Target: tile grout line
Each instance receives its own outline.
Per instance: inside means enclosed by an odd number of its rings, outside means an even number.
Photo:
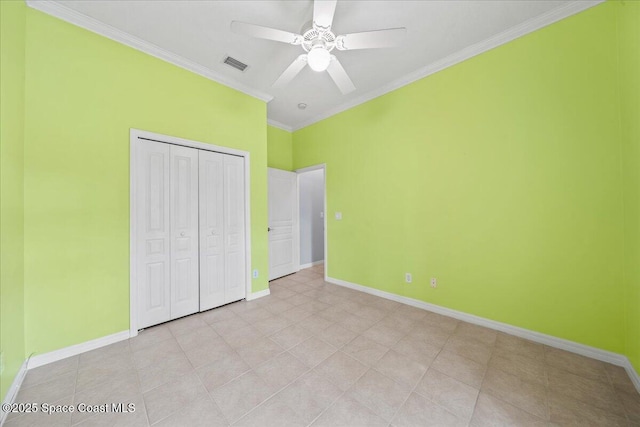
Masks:
[[[368,370],[367,368],[364,373],[359,376],[349,387],[340,394],[322,411],[309,423],[307,427],[309,427],[323,415],[327,411],[334,406],[336,402],[348,392],[353,385],[359,381],[364,375]],[[345,356],[349,357],[354,360],[361,364],[361,362],[355,359],[346,353],[342,352]],[[340,387],[334,384],[328,379],[326,379],[330,382],[335,386],[339,388]],[[320,365],[319,363],[316,367]]]
[[[420,378],[413,387],[410,391],[407,397],[394,413],[389,422],[388,425],[391,425],[397,414],[407,401],[415,390],[426,374],[430,368],[432,363],[443,350],[445,345],[453,335],[453,332],[452,332],[436,355]],[[341,348],[345,347],[350,343],[354,341],[361,336],[368,330],[379,324],[386,318],[397,311],[401,306],[400,304],[391,310],[388,310],[388,314],[381,318],[377,321],[370,327],[361,332],[348,342],[344,344]],[[358,381],[368,372],[372,370],[378,373],[391,381],[396,384],[403,386],[394,379],[376,369],[374,366],[370,366],[354,383],[354,385]],[[457,418],[460,418],[455,414],[453,414],[448,410],[437,403],[432,401],[431,399],[426,399],[428,400],[444,410]],[[393,349],[389,346],[387,350],[376,362],[380,360]],[[346,356],[350,357],[360,363],[363,363],[354,357],[344,352],[343,352]],[[395,344],[410,334],[407,331]],[[354,315],[367,320],[371,320],[358,315],[357,313],[352,313]],[[349,391],[353,385],[352,384],[341,396],[347,393],[348,389]],[[416,321],[412,321],[414,324],[420,321],[418,320]],[[376,340],[371,340],[379,344]],[[411,321],[413,319],[407,318]],[[385,344],[384,347],[388,347]],[[419,393],[420,396],[424,397]],[[322,414],[321,413],[316,419]],[[376,413],[377,416],[381,416],[379,415]],[[357,332],[351,331],[355,333]],[[370,410],[370,408],[366,408]]]
[[[149,419],[149,415],[146,406],[144,395],[153,391],[165,385],[178,380],[178,379],[169,380],[155,386],[143,392],[142,389],[139,369],[136,364],[134,354],[148,348],[168,341],[172,339],[176,341],[176,343],[193,369],[193,366],[187,356],[185,351],[178,341],[176,336],[170,328],[166,326],[169,333],[170,337],[135,351],[129,347],[130,349],[133,361],[133,365],[138,383],[143,402],[145,406],[145,416],[147,420],[147,424],[150,426],[152,425]],[[172,415],[178,411],[175,411],[153,423],[156,424]],[[161,325],[166,325],[170,322],[166,322]],[[153,325],[156,326],[161,326],[159,325]],[[185,317],[192,316],[190,315]]]
[[[389,425],[391,425],[407,402],[415,391],[417,387],[426,375],[429,370],[431,365],[437,356],[443,351],[444,345],[443,346],[422,375],[421,375],[419,379],[411,389],[409,393],[403,402],[394,413],[390,420]],[[446,340],[448,341],[450,337]],[[445,344],[446,346],[446,341]]]
[[[143,398],[143,402],[145,405],[145,413],[147,420],[149,426],[155,425],[177,413],[179,410],[174,411],[162,418],[157,420],[152,424],[149,419],[149,415],[144,400],[144,394],[150,392],[170,383],[181,380],[179,379],[175,379],[173,380],[167,381],[159,385],[148,390],[144,393],[142,393]],[[195,377],[201,382],[197,374],[195,374],[195,368],[193,368],[193,365],[186,355],[186,353],[180,344],[177,340],[177,337],[170,328],[168,328],[171,335],[178,345],[182,352],[184,357],[185,357],[193,369]],[[136,367],[137,378],[140,382],[138,369]],[[161,341],[161,342],[168,341],[169,339]],[[205,391],[207,391],[206,388],[205,386]]]
[[[235,347],[231,346],[228,341],[223,337],[225,336],[219,335],[223,340],[236,354],[241,360],[248,365],[250,369],[246,371],[232,379],[215,388],[220,388],[253,371],[255,371],[255,368],[248,364],[237,351]],[[269,400],[276,394],[283,389],[287,387],[301,376],[305,374],[309,371],[305,371],[304,373],[292,381],[284,387],[278,390],[268,397],[262,402],[253,408],[233,422],[236,423],[242,419],[262,405]],[[211,396],[211,392],[205,387],[205,389],[209,395],[216,405],[215,398]],[[232,424],[222,410],[221,412],[230,425]],[[273,359],[273,358],[265,361],[255,367],[261,366],[266,363]],[[289,350],[283,350],[283,351],[274,356],[274,358],[286,352]],[[273,333],[276,333],[291,325],[288,325]],[[239,316],[239,315],[234,312],[235,316]],[[280,345],[274,342],[274,343],[282,348]],[[268,338],[267,336],[263,336],[264,338]],[[257,376],[262,380],[259,375]],[[211,325],[208,326],[212,327]]]
[[[433,363],[442,352],[443,352],[446,345],[453,336],[458,326],[457,324],[456,327],[449,336],[441,348],[433,359],[430,364],[411,390],[409,394],[402,404],[398,408],[391,419],[390,424],[393,422],[398,415],[401,409],[402,409],[413,393],[416,393],[447,412],[459,419],[460,417],[457,415],[452,413],[446,408],[431,399],[427,398],[419,393],[415,391],[420,383],[424,378],[429,370],[430,370]],[[471,419],[470,417],[466,424],[468,425]],[[475,411],[475,404],[474,409]],[[477,396],[476,399],[477,402]]]
[[[589,381],[611,386],[613,392],[623,411],[625,421],[630,422],[629,415],[625,406],[621,399],[618,391],[613,384],[613,381],[608,371],[604,368],[604,373],[607,381],[606,382],[596,378],[592,378],[572,371],[562,367],[555,366],[549,363],[547,359],[547,355],[548,351],[557,351],[554,347],[543,345],[544,349],[544,363],[548,387],[551,394],[551,390],[549,378],[549,368],[552,368],[562,372],[567,375]],[[561,393],[564,397],[584,405],[592,405],[592,404],[583,400]],[[597,410],[609,413],[616,416],[621,416],[603,407],[598,406],[594,406]],[[578,354],[578,357],[596,361],[606,365],[606,362],[604,362],[584,356]]]
[[[543,366],[544,370],[544,382],[545,396],[547,397],[547,401],[545,406],[547,409],[547,419],[542,419],[546,422],[550,422],[550,409],[549,390],[548,383],[549,385],[548,376],[547,366],[546,359],[546,348],[543,348],[544,352]],[[494,394],[487,392],[485,392],[494,398],[500,401],[516,408],[528,414],[538,418],[542,418],[540,416],[532,412],[528,409],[526,409],[514,403],[508,401]],[[500,370],[508,375],[517,377],[519,381],[524,381],[518,377],[518,376],[505,371]],[[481,383],[484,384],[485,377]],[[486,371],[485,376],[486,378]]]
[[[232,425],[237,423],[251,414],[260,408],[282,391],[292,385],[292,384],[303,376],[312,371],[312,367],[288,383],[284,386],[278,389],[264,400],[257,405],[253,408],[244,414],[233,423]],[[270,362],[266,361],[262,364]],[[296,356],[291,355],[294,357]],[[284,353],[279,353],[282,354]],[[263,364],[259,365],[260,366]]]
[[[308,369],[284,386],[278,389],[272,394],[264,400],[259,404],[246,413],[242,415],[239,419],[234,422],[234,424],[240,421],[264,405],[280,392],[290,386],[299,379],[303,376],[312,371],[314,371],[315,366],[313,367]],[[285,353],[289,354],[297,360],[300,360],[288,350],[295,347],[300,344],[307,341],[313,337],[317,338],[324,342],[324,340],[319,339],[314,333],[303,327],[299,326],[300,327],[307,332],[308,332],[312,335],[302,341],[294,345],[273,357],[276,357],[280,355]],[[291,326],[295,325],[295,320],[293,323],[286,325],[270,334],[263,334],[265,338],[271,339],[273,341],[270,337],[275,334]],[[265,364],[274,358],[268,360],[253,368],[239,376],[239,377],[251,371],[255,371],[256,368]],[[280,299],[282,301],[294,297],[295,295],[288,298]],[[291,309],[298,307],[298,305],[294,305]],[[283,348],[281,345],[276,342],[276,344]],[[289,321],[291,319],[285,318]],[[318,366],[321,362],[316,365]],[[274,315],[278,314],[272,313]],[[301,360],[300,362],[304,364]],[[307,316],[306,318],[311,316]]]
[[[543,360],[544,378],[545,392],[547,400],[547,408],[548,422],[551,423],[551,395],[549,377],[546,360],[546,348],[547,347],[543,346]]]
[[[621,391],[616,389],[614,381],[612,376],[607,369],[605,369],[605,373],[614,392],[617,397],[620,398],[620,394],[619,393],[623,391]],[[631,417],[628,411],[624,402],[621,402],[625,417],[626,420],[629,425],[632,425],[632,422]]]
[[[358,382],[369,370],[373,369],[373,367],[366,367],[369,368],[362,373],[350,386],[339,395],[322,411],[306,426],[309,427],[323,415],[327,411],[343,396],[350,390],[352,386]],[[379,323],[382,319],[375,323],[371,327],[360,333],[354,331],[350,331],[358,334],[353,338],[339,348],[332,355],[338,352],[340,352],[346,356],[359,363],[364,365],[362,362],[356,359],[352,356],[348,354],[341,350],[343,348],[347,345],[352,342],[360,336],[367,330]],[[384,354],[388,353],[391,349],[389,348],[380,358],[384,357]],[[319,363],[316,367],[319,365],[325,361]],[[354,312],[353,316],[354,315],[358,316]],[[313,369],[315,370],[315,366]],[[375,415],[379,416],[378,414]]]
[[[494,355],[495,347],[497,343],[498,336],[496,333],[496,340],[493,345],[491,358],[489,360],[486,365],[483,374],[482,379],[478,388],[478,394],[475,401],[472,413],[471,412],[471,417],[469,420],[468,424],[470,424],[472,419],[475,414],[475,413],[480,395],[481,392],[482,394],[482,387],[484,384],[488,370],[489,370],[489,364]]]
[[[137,368],[134,356],[134,352],[130,344],[131,337],[127,342],[127,346],[131,354],[132,361],[134,369],[136,373],[136,378],[138,385],[138,387],[144,408],[144,415],[148,426],[151,425],[148,414],[144,397],[144,393],[142,390],[142,383],[141,383],[139,370]]]
[[[341,393],[323,410],[314,418],[313,418],[309,424],[307,424],[307,427],[311,427],[322,415],[335,405],[335,404],[340,398],[346,394],[346,390]]]
[[[317,367],[340,350],[340,348],[337,348],[318,337],[316,338],[325,343],[336,349],[336,351],[312,367],[306,372],[313,372],[317,373],[315,370]],[[315,422],[318,418],[342,396],[345,392],[340,393],[335,399],[331,401],[332,402],[314,418],[311,421],[307,426],[309,426]],[[327,381],[331,383],[328,379]],[[332,383],[334,386],[336,385]]]
[[[231,425],[231,424],[227,416],[222,410],[209,391],[202,381],[202,380],[196,373],[196,376],[201,385],[204,389],[210,401],[214,404],[229,426]]]
[[[74,389],[72,397],[72,405],[76,406],[76,396],[78,380],[80,369],[81,354],[76,357],[78,357],[76,369],[76,377],[74,383]],[[70,425],[72,426],[74,425],[73,420],[73,412],[69,420]],[[74,424],[77,425],[78,423]]]

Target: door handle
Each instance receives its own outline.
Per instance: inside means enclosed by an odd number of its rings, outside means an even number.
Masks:
[[[272,230],[269,226],[268,228],[268,232],[270,232]]]
[[[183,237],[185,236],[185,232],[184,231],[180,233],[180,236]]]

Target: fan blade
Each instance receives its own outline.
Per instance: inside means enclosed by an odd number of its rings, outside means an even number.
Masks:
[[[272,86],[276,88],[281,88],[285,86],[290,83],[307,64],[307,54],[302,54],[296,58],[284,72],[283,72]]]
[[[337,0],[315,0],[314,3],[313,24],[321,30],[328,31],[331,27],[332,23],[336,6]]]
[[[303,39],[301,35],[296,34],[281,30],[257,25],[238,21],[231,21],[231,30],[236,33],[264,39],[272,40],[297,45],[301,44]]]
[[[405,37],[406,33],[406,28],[395,28],[391,29],[388,29],[348,34],[336,37],[336,47],[340,50],[352,50],[359,49],[380,48],[393,47],[401,44]]]
[[[353,83],[340,63],[336,57],[332,55],[331,61],[327,70],[330,76],[336,84],[343,95],[345,95],[355,90],[356,89]]]

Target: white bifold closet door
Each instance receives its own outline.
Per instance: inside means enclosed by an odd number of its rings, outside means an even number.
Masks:
[[[139,327],[142,328],[194,313],[199,310],[199,282],[198,265],[199,261],[198,230],[198,150],[150,141],[139,141],[137,156],[137,178],[138,185],[137,212],[139,228],[137,242],[139,289]]]
[[[198,207],[199,203],[198,184],[199,179],[198,168],[198,150],[190,148],[171,145],[170,150],[171,165],[170,170],[171,240],[170,244],[171,260],[171,320],[199,311],[199,267],[198,222],[199,216]]]
[[[170,217],[170,145],[147,141],[138,141],[136,148],[136,170],[131,172],[136,174],[136,205],[135,210],[137,229],[135,241],[136,247],[136,257],[138,312],[138,327],[142,328],[170,320],[171,312],[171,282],[170,271],[171,257],[170,242],[171,238]]]
[[[246,295],[245,205],[244,159],[241,157],[157,142],[138,140],[136,149],[136,201],[136,265],[138,288],[138,327],[143,328],[243,299]]]
[[[242,157],[226,155],[224,162],[224,200],[225,218],[224,222],[225,236],[225,303],[239,300],[246,297],[245,276],[246,269],[245,262],[245,219],[244,215],[245,209],[244,200],[244,162]]]
[[[200,232],[200,310],[202,311],[245,298],[245,238],[244,197],[244,158],[201,150],[199,154]]]

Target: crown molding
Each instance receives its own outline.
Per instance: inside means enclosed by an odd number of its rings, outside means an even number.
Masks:
[[[289,132],[293,132],[293,128],[292,127],[277,121],[271,119],[267,119],[267,124],[273,127],[275,127]]]
[[[291,126],[268,118],[268,124],[289,132],[293,132],[308,126],[381,96],[435,73],[544,27],[604,2],[606,0],[578,0],[556,8],[450,55],[367,93],[344,103],[310,119]],[[189,60],[109,25],[85,15],[51,0],[25,0],[28,6],[35,9],[133,48],[219,83],[266,102],[272,101],[273,96],[233,80],[193,61]]]
[[[312,118],[292,126],[293,131],[296,131],[388,93],[428,76],[504,44],[563,19],[583,11],[604,2],[606,0],[579,0],[560,6],[534,18],[528,20],[511,28],[461,50],[391,82],[377,89],[368,92]]]
[[[159,47],[151,43],[129,34],[112,26],[85,15],[51,0],[26,0],[26,4],[32,8],[113,40],[172,64],[211,80],[268,103],[272,100],[273,96],[233,80],[202,65]]]

